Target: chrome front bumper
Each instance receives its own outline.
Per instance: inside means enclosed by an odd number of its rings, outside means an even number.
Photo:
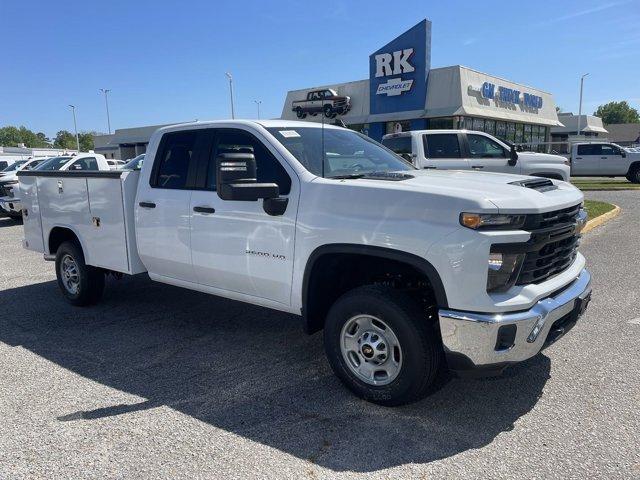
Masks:
[[[591,276],[587,270],[583,269],[579,276],[570,284],[555,295],[539,301],[528,310],[495,314],[487,314],[441,309],[439,313],[440,330],[445,351],[450,369],[459,372],[478,370],[500,371],[507,365],[525,360],[534,356],[569,330],[584,311],[590,299],[591,289]]]

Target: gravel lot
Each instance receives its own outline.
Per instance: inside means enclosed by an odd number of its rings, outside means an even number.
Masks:
[[[22,227],[0,218],[0,478],[7,478],[357,478],[640,478],[640,275],[640,192],[590,192],[588,198],[610,201],[623,207],[621,216],[586,235],[582,246],[594,278],[593,300],[588,311],[571,333],[540,355],[494,379],[448,381],[439,391],[419,403],[396,409],[377,407],[354,398],[338,383],[323,356],[320,334],[304,336],[298,318],[151,282],[145,276],[109,282],[104,303],[89,309],[71,308],[58,292],[52,264],[21,248]]]

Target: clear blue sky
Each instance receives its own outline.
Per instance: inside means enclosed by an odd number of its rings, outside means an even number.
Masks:
[[[429,1],[277,1],[100,1],[63,1],[0,0],[0,39],[4,48],[0,78],[0,126],[15,124],[54,135],[57,130],[74,128],[68,104],[76,104],[79,130],[107,131],[103,99],[97,89],[104,87],[112,89],[110,100],[112,129],[181,121],[225,118],[230,115],[226,71],[234,73],[237,117],[256,118],[255,99],[262,100],[261,117],[279,117],[287,90],[315,85],[362,79],[368,77],[368,55],[425,17],[432,21],[432,67],[461,64],[553,93],[558,106],[577,113],[580,75],[586,73],[584,108],[591,113],[597,105],[613,100],[626,100],[640,109],[640,0],[620,1]]]

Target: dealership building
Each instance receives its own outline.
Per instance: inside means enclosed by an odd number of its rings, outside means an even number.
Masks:
[[[305,88],[288,92],[280,118],[343,124],[379,141],[384,134],[410,130],[429,129],[470,129],[483,131],[518,144],[533,144],[550,141],[550,128],[563,126],[557,115],[553,95],[538,89],[458,65],[431,69],[431,22],[425,19],[369,56],[369,78],[364,80]]]

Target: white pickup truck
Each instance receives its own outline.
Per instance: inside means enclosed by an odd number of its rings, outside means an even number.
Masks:
[[[570,177],[569,161],[563,156],[531,152],[517,152],[514,146],[506,143],[484,132],[461,130],[418,130],[385,135],[382,140],[383,145],[405,158],[421,169],[441,169],[476,170],[528,175],[568,181]]]
[[[54,260],[61,293],[75,306],[98,302],[108,273],[147,274],[154,280],[300,315],[309,334],[323,329],[326,354],[337,376],[357,395],[379,404],[398,405],[424,396],[441,367],[464,373],[498,373],[508,365],[528,359],[566,333],[584,312],[591,295],[590,276],[577,249],[585,217],[582,192],[562,181],[492,173],[419,170],[369,138],[344,128],[291,121],[233,121],[191,123],[162,128],[152,136],[141,171],[74,172],[20,172],[24,213],[24,246]]]
[[[587,143],[576,143],[572,144],[570,157],[571,167],[571,174],[575,176],[605,176],[609,177],[622,176],[626,177],[630,182],[636,183],[640,183],[640,153],[629,151],[618,145],[606,142],[591,142]]]

